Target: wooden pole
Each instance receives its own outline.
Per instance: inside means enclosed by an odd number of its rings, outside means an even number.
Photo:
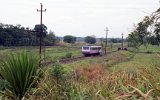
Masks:
[[[122,51],[124,49],[123,46],[123,32],[122,35]]]
[[[107,45],[108,39],[107,41],[108,30],[109,32],[108,28],[107,26],[105,32],[106,30],[106,35],[105,48],[105,54],[106,56]]]
[[[39,67],[41,64],[41,60],[42,56],[41,58],[42,46],[42,36],[43,32],[42,25],[42,20],[43,14],[42,16],[43,12],[47,11],[45,10],[47,9],[43,10],[43,6],[42,3],[40,3],[41,7],[41,9],[39,11],[37,8],[37,12],[40,12],[40,29],[41,27],[40,36],[40,40],[39,38],[40,46],[39,50],[40,58],[40,63]]]

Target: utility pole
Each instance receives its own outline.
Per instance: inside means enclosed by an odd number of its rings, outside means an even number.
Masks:
[[[107,26],[105,32],[106,30],[106,35],[105,48],[105,54],[106,56],[107,45],[108,39],[107,41],[108,30],[109,32],[108,28]]]
[[[43,7],[42,2],[41,4],[40,2],[41,8],[39,11],[37,8],[37,12],[40,12],[40,28],[41,26],[40,37],[39,41],[40,43],[40,52],[39,50],[40,58],[40,65],[41,63],[41,58],[42,46],[42,32],[43,34],[42,25],[42,12],[45,12],[46,10],[47,9],[43,10]]]
[[[160,0],[159,1],[159,9],[160,7]]]
[[[122,35],[122,48],[121,48],[123,51],[123,32]]]

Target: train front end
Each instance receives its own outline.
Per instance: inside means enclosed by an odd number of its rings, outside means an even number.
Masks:
[[[85,56],[90,55],[90,46],[82,46],[82,54]]]

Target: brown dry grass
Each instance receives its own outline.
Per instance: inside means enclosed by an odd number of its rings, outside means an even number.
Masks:
[[[79,79],[80,77],[84,77],[89,81],[94,81],[98,79],[103,76],[104,76],[105,72],[106,74],[104,67],[102,65],[93,63],[94,64],[91,64],[87,67],[83,68],[85,67],[78,67],[75,69],[75,73],[76,79]]]

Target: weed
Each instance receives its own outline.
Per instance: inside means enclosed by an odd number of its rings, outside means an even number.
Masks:
[[[66,52],[65,58],[71,58],[72,57],[72,53],[68,52],[67,54]]]

